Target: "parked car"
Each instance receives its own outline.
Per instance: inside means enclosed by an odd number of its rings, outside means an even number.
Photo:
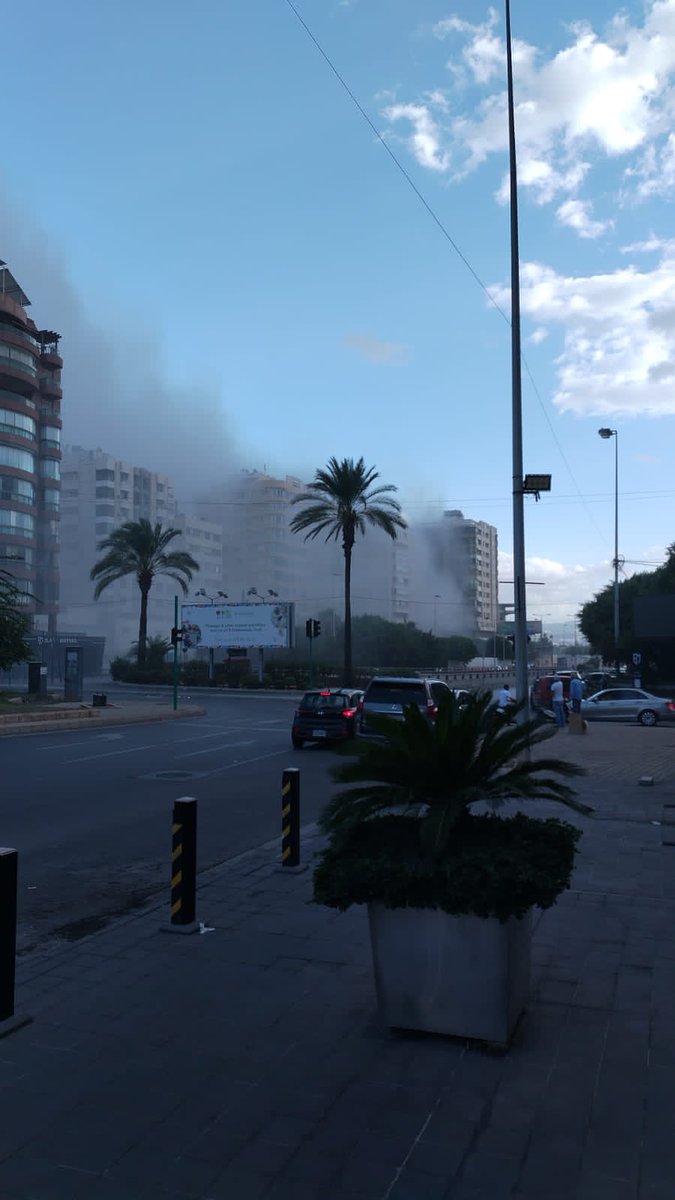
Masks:
[[[360,705],[357,721],[357,735],[362,736],[377,736],[368,725],[368,716],[373,715],[382,715],[403,721],[404,708],[414,704],[431,720],[435,719],[440,703],[454,693],[460,700],[469,693],[464,689],[452,689],[443,680],[409,677],[393,677],[378,676],[371,680],[367,686]]]
[[[612,684],[613,677],[611,671],[593,671],[582,676],[587,687],[588,694],[594,694],[598,691],[608,687]]]
[[[603,720],[635,721],[645,726],[655,726],[659,720],[675,720],[675,703],[671,700],[653,695],[641,689],[624,687],[605,689],[582,701],[581,706],[582,715],[588,720],[598,719]]]
[[[327,742],[342,741],[355,735],[355,719],[358,705],[363,695],[362,690],[337,688],[311,689],[302,698],[294,716],[291,735],[293,748],[301,749],[305,742]]]

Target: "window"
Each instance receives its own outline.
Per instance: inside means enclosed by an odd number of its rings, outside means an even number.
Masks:
[[[58,460],[50,459],[40,459],[40,475],[46,478],[60,479],[60,463]]]
[[[0,475],[0,499],[4,501],[9,501],[14,500],[24,504],[35,504],[35,488],[31,482],[12,476]]]
[[[33,515],[18,512],[10,509],[11,510],[0,510],[0,532],[7,534],[12,534],[17,536],[32,537],[34,533],[35,522]]]
[[[36,421],[31,417],[4,408],[0,408],[0,430],[29,439],[34,441],[36,434]]]
[[[96,498],[114,498],[115,494],[115,488],[108,486],[96,486]]]
[[[37,376],[37,367],[33,356],[29,353],[7,344],[0,344],[0,358],[10,362],[9,364],[18,368],[35,377]]]
[[[45,509],[54,511],[58,511],[60,506],[60,493],[59,489],[48,488],[44,488],[42,494],[42,504]]]
[[[114,505],[106,504],[96,504],[96,516],[98,517],[107,516],[114,517],[115,511]]]
[[[96,535],[106,535],[110,532],[112,527],[109,522],[96,522]]]
[[[129,479],[129,473],[127,472],[121,472],[120,475],[120,480],[126,483]]]
[[[28,451],[0,444],[0,465],[8,466],[13,468],[22,470],[29,473],[35,473],[35,456]]]
[[[96,479],[97,481],[101,480],[114,481],[115,477],[115,474],[114,470],[108,469],[97,469],[96,472]]]
[[[20,565],[28,567],[32,566],[33,558],[33,550],[29,547],[18,546],[7,543],[0,543],[0,560],[10,564],[6,569],[11,570],[11,564]]]

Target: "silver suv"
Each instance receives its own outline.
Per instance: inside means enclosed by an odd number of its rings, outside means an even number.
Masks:
[[[380,715],[403,721],[404,707],[416,704],[421,712],[433,721],[436,716],[440,702],[454,691],[442,680],[405,677],[396,677],[378,676],[371,680],[367,686],[358,710],[356,727],[358,736],[367,737],[375,737],[379,736],[368,725],[368,715]]]

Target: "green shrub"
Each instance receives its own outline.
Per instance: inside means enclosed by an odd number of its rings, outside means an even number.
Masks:
[[[180,674],[181,682],[187,686],[206,686],[208,682],[208,663],[200,660],[194,660],[183,664]]]
[[[120,656],[110,662],[110,672],[112,680],[131,683],[162,684],[170,683],[172,679],[171,667],[167,666],[146,667],[140,668],[128,659]]]
[[[483,917],[521,917],[533,906],[548,908],[569,884],[581,831],[567,822],[554,818],[542,820],[520,813],[508,820],[490,815],[469,816],[462,825],[462,834],[449,848],[441,860],[433,860],[421,850],[420,818],[392,815],[380,817],[356,826],[345,841],[324,851],[314,877],[314,897],[317,902],[343,910],[355,903],[383,902],[389,908],[411,907],[440,909],[454,915],[471,913]]]

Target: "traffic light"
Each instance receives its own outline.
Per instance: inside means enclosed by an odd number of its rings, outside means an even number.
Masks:
[[[175,627],[173,627],[171,631],[171,642],[172,646],[176,647],[181,640],[182,642],[182,630]]]
[[[311,619],[307,619],[305,626],[306,637],[310,639],[313,637],[313,623]]]
[[[321,622],[318,620],[312,620],[312,636],[315,638],[321,635]]]

